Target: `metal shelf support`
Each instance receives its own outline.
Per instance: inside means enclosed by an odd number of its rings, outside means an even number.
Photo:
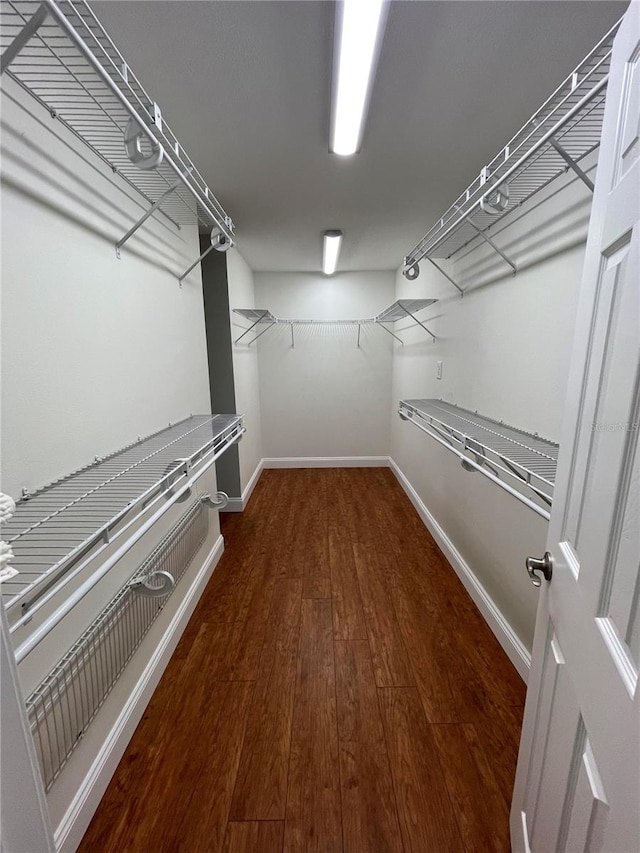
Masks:
[[[266,310],[256,319],[254,323],[245,330],[234,342],[237,345],[242,339],[244,337],[270,313]]]
[[[48,14],[47,6],[41,5],[2,54],[0,62],[0,75],[5,71],[29,41],[37,32],[40,27],[44,22]]]
[[[459,292],[461,297],[464,296],[464,291],[456,282],[435,260],[431,258],[426,258]]]
[[[567,164],[584,183],[589,188],[592,193],[594,192],[594,185],[590,178],[587,175],[561,145],[558,141],[551,137],[549,143],[565,161]]]
[[[412,319],[426,331],[432,338],[434,343],[436,340],[436,336],[408,309],[406,307],[401,300],[399,304],[404,313]]]
[[[116,244],[116,255],[119,259],[122,256],[120,251],[122,247],[155,211],[159,209],[165,200],[175,191],[180,188],[182,182],[177,182],[172,186],[155,202],[151,206],[145,213]],[[180,227],[179,223],[175,223],[179,229]]]

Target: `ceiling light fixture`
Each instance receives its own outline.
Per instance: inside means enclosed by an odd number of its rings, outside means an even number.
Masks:
[[[329,230],[324,233],[323,260],[323,271],[325,275],[332,275],[336,270],[343,234],[340,230]]]
[[[336,52],[338,59],[334,72],[333,109],[331,139],[331,152],[346,156],[356,153],[359,149],[377,58],[385,23],[387,7],[385,0],[343,0],[336,4]]]

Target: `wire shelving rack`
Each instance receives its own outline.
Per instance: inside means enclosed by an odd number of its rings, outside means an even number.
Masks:
[[[398,300],[374,317],[369,318],[328,320],[284,318],[279,318],[272,314],[270,310],[257,308],[247,309],[232,309],[252,324],[234,341],[236,345],[247,335],[259,325],[267,326],[248,342],[248,346],[275,325],[288,325],[291,329],[292,346],[294,346],[294,327],[300,325],[304,326],[315,325],[352,325],[358,327],[358,346],[360,346],[360,326],[377,324],[402,344],[401,339],[384,324],[391,323],[408,318],[423,328],[435,341],[436,337],[416,315],[420,311],[437,302],[437,299],[410,299],[406,300]]]
[[[224,251],[234,243],[233,223],[162,116],[161,109],[144,88],[85,0],[0,0],[0,47],[2,51],[2,72],[12,78],[140,194],[148,206],[147,212],[116,244],[117,251],[152,213],[159,211],[177,227],[197,220],[201,232],[212,232],[213,247]]]
[[[404,274],[410,281],[418,277],[420,261],[428,259],[462,294],[462,287],[438,264],[436,259],[448,259],[470,244],[488,243],[501,257],[515,275],[517,266],[495,242],[490,232],[494,225],[571,168],[593,192],[593,183],[579,164],[599,147],[613,40],[619,26],[619,21],[493,159],[404,258]]]
[[[559,445],[543,438],[438,399],[410,399],[400,401],[399,414],[402,419],[411,422],[460,458],[463,468],[470,472],[479,471],[543,517],[549,519],[556,473]]]
[[[19,573],[1,584],[2,601],[7,610],[12,630],[29,619],[34,605],[58,591],[85,560],[93,560],[111,543],[126,532],[156,503],[169,500],[189,477],[194,466],[222,453],[240,438],[245,430],[241,415],[193,415],[51,484],[25,496],[17,502],[14,516],[2,525],[2,538],[9,543],[14,555],[11,565]]]

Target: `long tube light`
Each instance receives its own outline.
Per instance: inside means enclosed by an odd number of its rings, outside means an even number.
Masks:
[[[338,60],[334,72],[333,112],[332,116],[331,151],[339,155],[346,156],[356,153],[359,148],[370,95],[377,57],[386,18],[387,3],[383,0],[344,0],[336,4],[336,49]]]
[[[325,275],[332,275],[336,269],[343,235],[341,231],[337,230],[331,230],[324,233],[323,260],[323,271]]]

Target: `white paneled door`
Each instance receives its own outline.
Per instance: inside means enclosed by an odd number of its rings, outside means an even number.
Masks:
[[[638,853],[640,846],[640,715],[638,676],[640,664],[640,260],[640,0],[633,0],[614,44],[600,154],[581,290],[558,473],[547,546],[552,570],[551,581],[542,580],[532,664],[511,818],[513,852],[549,853],[597,851],[604,853]]]

